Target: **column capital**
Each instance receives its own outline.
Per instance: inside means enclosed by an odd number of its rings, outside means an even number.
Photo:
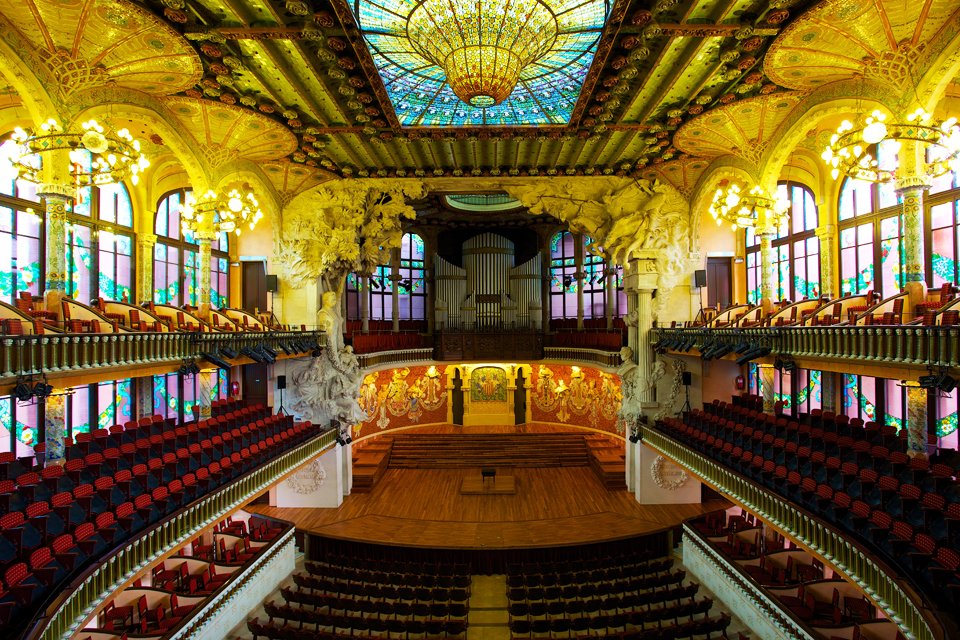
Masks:
[[[829,238],[835,235],[837,231],[837,225],[831,224],[826,224],[817,227],[815,231],[816,236],[821,239]]]
[[[75,201],[77,196],[77,189],[74,185],[68,184],[42,183],[37,186],[37,195],[48,200],[53,199]]]
[[[151,247],[156,244],[158,237],[156,234],[150,233],[139,233],[137,236],[137,241],[139,246],[144,247]]]
[[[896,192],[900,193],[908,191],[920,190],[925,191],[931,187],[931,182],[929,176],[918,174],[899,176],[895,183],[895,188]]]

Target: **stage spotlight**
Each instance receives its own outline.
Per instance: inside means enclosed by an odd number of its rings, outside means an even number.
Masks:
[[[278,352],[270,347],[263,344],[259,345],[260,350],[265,353],[268,354],[275,360],[278,354]]]
[[[336,443],[342,446],[345,446],[349,443],[339,434],[338,434],[335,439]]]
[[[45,383],[41,381],[35,384],[33,390],[33,395],[39,399],[42,399],[50,396],[53,390],[53,386]]]
[[[256,362],[261,363],[266,363],[262,355],[253,348],[249,347],[245,347],[240,350],[240,354],[245,356]]]
[[[318,345],[314,346],[311,352],[311,355],[313,358],[317,358],[323,355],[323,349]]]
[[[291,347],[283,341],[279,341],[278,344],[279,348],[287,355],[291,355],[293,352]]]
[[[16,399],[21,402],[25,402],[31,399],[33,392],[30,386],[24,382],[19,382],[15,387],[13,392]]]
[[[228,347],[223,347],[219,349],[220,354],[224,356],[229,359],[233,359],[238,357],[239,353],[237,351]]]
[[[221,369],[228,371],[231,369],[231,365],[227,362],[221,358],[215,355],[204,352],[200,352],[200,356],[207,360],[207,361]]]
[[[771,347],[754,347],[741,355],[736,361],[736,364],[742,365],[752,360],[768,355],[771,351]]]

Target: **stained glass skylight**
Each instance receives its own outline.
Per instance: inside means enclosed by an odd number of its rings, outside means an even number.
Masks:
[[[540,57],[522,69],[516,87],[501,103],[486,107],[472,106],[458,98],[447,82],[443,68],[422,56],[408,37],[408,18],[424,0],[353,0],[352,8],[401,125],[406,126],[508,126],[566,124],[569,120],[588,71],[613,0],[539,0],[538,4],[550,11],[556,20],[557,34],[548,50]],[[463,0],[447,0],[456,15],[456,5]]]

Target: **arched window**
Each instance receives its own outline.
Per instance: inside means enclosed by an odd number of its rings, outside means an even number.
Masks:
[[[901,213],[893,183],[879,184],[846,178],[843,184],[839,200],[839,222],[841,294],[864,293],[870,290],[880,291],[885,297],[900,291],[903,285],[902,226]],[[881,165],[895,159],[895,152],[885,143],[881,143],[876,152]]]
[[[400,320],[422,320],[426,318],[426,294],[424,272],[424,246],[422,238],[418,234],[406,233],[402,238],[400,250],[399,279],[397,283],[399,302]]]
[[[182,230],[180,214],[190,192],[188,189],[180,189],[164,195],[158,203],[154,230],[158,238],[154,251],[154,286],[153,299],[155,303],[161,304],[198,306],[200,265],[197,241],[193,234]],[[211,305],[215,308],[228,307],[229,282],[228,275],[229,258],[227,234],[221,232],[211,244]]]
[[[68,216],[66,235],[67,295],[85,303],[96,297],[115,300],[131,299],[134,275],[133,252],[134,239],[132,206],[128,191],[122,182],[108,185],[79,188],[78,198]]]
[[[566,230],[555,235],[551,240],[550,276],[551,280],[551,318],[577,318],[577,283],[576,276],[577,268],[575,250],[577,236]]]
[[[415,233],[406,233],[402,236],[397,267],[397,281],[392,280],[393,264],[378,265],[369,279],[368,306],[370,320],[393,321],[393,296],[395,287],[398,299],[399,320],[426,320],[426,283],[424,265],[424,246],[423,239]],[[361,277],[354,272],[347,275],[346,285],[347,307],[347,318],[353,320],[361,319],[360,306],[360,295],[363,295]]]
[[[11,304],[21,291],[39,295],[45,275],[44,260],[44,225],[39,214],[40,206],[35,184],[16,179],[16,174],[8,155],[17,146],[10,140],[6,140],[0,147],[0,299]]]
[[[780,182],[778,186],[778,196],[791,202],[790,213],[777,230],[777,234],[770,244],[775,275],[774,294],[776,300],[811,298],[820,296],[819,241],[816,235],[818,215],[812,192],[804,186],[793,182]],[[747,303],[756,305],[762,298],[760,240],[754,229],[748,228],[745,233],[747,284]]]
[[[607,264],[601,256],[590,253],[589,248],[593,241],[589,236],[564,231],[555,234],[551,240],[550,276],[551,280],[551,318],[577,318],[577,284],[576,274],[582,267],[583,276],[583,307],[584,318],[603,318],[606,314],[606,276]],[[613,302],[613,315],[619,317],[625,314],[627,306],[626,297],[623,287],[623,274],[622,267],[617,266],[615,278],[615,296]],[[579,241],[582,245],[582,265],[578,263],[576,248]]]

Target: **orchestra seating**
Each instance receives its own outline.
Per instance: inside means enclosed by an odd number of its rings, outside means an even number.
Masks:
[[[235,401],[217,403],[217,417],[179,425],[158,415],[80,435],[66,447],[66,464],[42,467],[43,447],[38,445],[36,458],[15,458],[12,453],[0,454],[0,566],[0,626],[15,626],[23,622],[64,584],[119,544],[126,544],[139,533],[206,494],[226,484],[319,433],[309,422],[295,423],[291,416],[271,415],[268,406],[238,407]]]
[[[955,451],[943,450],[928,458],[906,456],[906,436],[893,427],[817,410],[799,419],[759,412],[755,398],[729,403],[717,401],[684,414],[683,419],[665,418],[656,427],[687,446],[749,478],[860,540],[913,580],[941,607],[951,609],[960,603],[960,488],[956,480],[959,461]]]

